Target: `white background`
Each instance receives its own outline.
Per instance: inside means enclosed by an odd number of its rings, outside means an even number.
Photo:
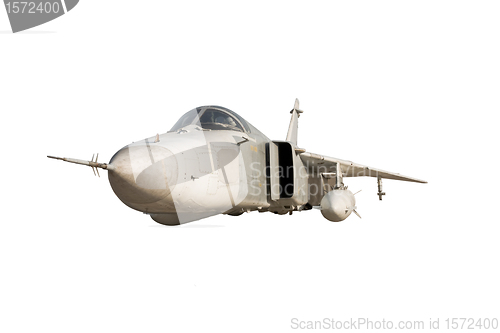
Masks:
[[[82,1],[65,16],[23,33],[12,34],[5,11],[0,9],[0,78],[2,205],[0,232],[0,332],[285,332],[291,330],[291,319],[313,320],[367,317],[373,320],[415,320],[444,319],[450,317],[500,317],[498,186],[498,126],[500,75],[500,5],[494,1],[435,1],[277,2],[161,1]],[[121,203],[110,188],[105,171],[95,178],[90,168],[47,159],[51,155],[88,159],[96,152],[105,163],[121,146],[168,130],[183,113],[199,105],[216,104],[235,110],[272,139],[284,139],[295,97],[302,101],[298,145],[312,151],[427,180],[428,185],[385,180],[386,195],[381,203],[376,196],[376,181],[371,178],[345,179],[352,191],[364,190],[356,196],[360,219],[353,215],[341,223],[328,223],[317,210],[283,216],[253,213],[238,217],[218,216],[179,227],[164,227]]]

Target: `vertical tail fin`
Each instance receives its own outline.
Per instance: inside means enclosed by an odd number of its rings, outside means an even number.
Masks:
[[[299,101],[297,98],[295,101],[294,107],[290,112],[292,115],[287,135],[286,140],[292,143],[296,146],[297,146],[298,123],[298,121],[300,114],[304,112],[303,111],[299,109]]]

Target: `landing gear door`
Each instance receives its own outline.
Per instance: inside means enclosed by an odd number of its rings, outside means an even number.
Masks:
[[[270,198],[274,201],[279,199],[280,197],[279,161],[278,150],[278,146],[272,142],[268,142],[268,170],[269,174],[267,175],[269,180],[270,188]]]

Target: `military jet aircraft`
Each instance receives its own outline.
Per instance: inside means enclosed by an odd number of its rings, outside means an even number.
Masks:
[[[109,163],[99,163],[94,157],[89,161],[48,156],[68,162],[90,166],[99,175],[98,168],[108,170],[108,178],[114,192],[125,205],[149,215],[156,222],[166,225],[178,225],[219,214],[238,215],[253,211],[283,214],[319,208],[326,219],[333,222],[344,221],[353,211],[357,216],[354,194],[344,185],[343,178],[366,176],[377,178],[379,200],[385,194],[382,189],[382,178],[421,183],[425,181],[369,167],[341,159],[311,153],[297,146],[298,118],[302,112],[297,99],[291,112],[291,118],[286,141],[272,141],[235,112],[221,106],[204,106],[193,109],[182,116],[168,132],[129,144],[114,154]]]

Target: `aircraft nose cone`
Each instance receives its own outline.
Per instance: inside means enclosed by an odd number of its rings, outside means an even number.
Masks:
[[[177,162],[173,153],[166,148],[152,143],[150,144],[146,142],[146,144],[133,144],[125,147],[118,151],[113,157],[110,162],[112,169],[108,174],[109,181],[113,190],[120,200],[130,207],[142,211],[155,211],[155,206],[150,205],[166,199],[170,194],[177,180]]]

